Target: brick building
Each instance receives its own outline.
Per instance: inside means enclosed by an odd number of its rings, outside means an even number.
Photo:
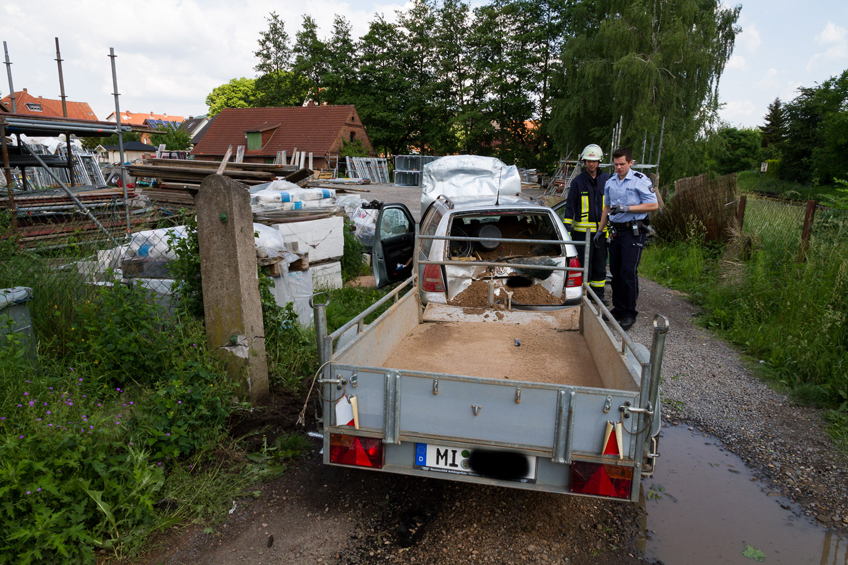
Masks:
[[[328,167],[329,157],[338,155],[344,142],[360,140],[372,156],[374,151],[357,111],[353,105],[312,105],[299,107],[254,108],[233,108],[222,110],[214,119],[191,153],[199,160],[221,160],[231,144],[234,152],[239,145],[245,146],[244,162],[265,163],[273,162],[278,152],[285,151],[289,159],[295,150],[313,154],[313,169],[318,170]]]
[[[20,115],[28,115],[48,117],[63,117],[62,100],[47,99],[40,96],[34,98],[25,88],[21,91],[15,92],[15,105],[16,113]],[[91,121],[99,121],[88,103],[68,101],[66,100],[67,115],[68,119],[77,119]],[[6,95],[0,102],[11,113],[11,95]]]

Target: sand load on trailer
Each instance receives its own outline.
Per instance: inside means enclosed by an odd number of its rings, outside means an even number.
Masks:
[[[592,387],[604,387],[601,377],[584,338],[579,332],[556,328],[544,322],[535,322],[518,324],[476,322],[437,322],[420,324],[397,346],[383,366],[388,368],[490,378]]]
[[[507,305],[507,292],[512,292],[512,302],[516,304],[529,305],[554,305],[563,303],[563,298],[555,296],[538,283],[529,284],[529,286],[509,286],[508,281],[500,280],[495,280],[495,292],[494,299],[497,304]],[[456,296],[448,304],[464,307],[485,307],[488,303],[488,281],[484,280],[472,281],[470,286]],[[513,277],[525,281],[530,282],[530,279],[523,277]]]

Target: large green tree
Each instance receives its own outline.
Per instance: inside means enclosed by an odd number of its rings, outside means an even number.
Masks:
[[[324,99],[331,104],[344,104],[355,100],[356,92],[354,91],[357,80],[358,65],[356,48],[352,36],[352,27],[349,21],[343,16],[335,15],[332,34],[326,45],[326,67],[323,81],[325,88]]]
[[[786,105],[786,137],[782,145],[781,178],[796,182],[806,183],[814,180],[823,183],[829,183],[835,178],[848,179],[848,69],[837,77],[833,77],[814,87],[800,87],[798,96]]]
[[[786,119],[785,108],[778,97],[772,103],[768,105],[768,111],[765,120],[765,125],[759,128],[762,135],[762,146],[765,148],[774,146],[777,147],[782,143],[786,135]]]
[[[762,158],[761,135],[759,129],[738,129],[734,127],[725,127],[718,130],[716,136],[719,142],[713,144],[708,152],[712,167],[718,174],[723,175],[741,171],[745,171],[759,168]]]
[[[322,89],[324,77],[328,70],[328,48],[317,36],[317,25],[314,19],[308,15],[303,15],[302,29],[296,33],[296,40],[293,50],[295,55],[294,72],[302,74],[309,81],[310,97],[315,103],[322,104]]]
[[[242,108],[251,107],[255,104],[256,96],[255,79],[242,77],[240,78],[233,78],[229,82],[215,88],[212,91],[206,98],[206,103],[208,107],[208,114],[210,117],[215,115],[225,108]]]
[[[285,30],[284,23],[274,11],[266,19],[269,27],[260,33],[259,48],[254,54],[259,61],[254,68],[258,75],[255,85],[256,97],[254,106],[283,106],[302,103],[304,95],[308,92],[308,81],[298,74],[291,72],[292,51],[288,34]]]
[[[562,54],[562,70],[557,85],[559,90],[552,122],[552,131],[559,149],[578,148],[593,142],[608,148],[613,126],[623,117],[622,144],[633,147],[638,157],[646,131],[659,134],[661,122],[666,119],[661,173],[669,180],[697,172],[703,168],[704,144],[698,142],[717,122],[719,79],[731,54],[739,28],[736,24],[741,7],[730,8],[715,0],[598,0],[577,5],[572,13],[573,37],[567,37]]]

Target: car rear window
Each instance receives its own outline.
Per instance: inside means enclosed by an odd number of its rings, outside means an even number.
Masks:
[[[450,225],[450,235],[460,237],[492,237],[490,241],[470,242],[452,241],[450,247],[450,256],[457,258],[466,257],[485,261],[520,256],[558,256],[564,253],[564,246],[549,244],[538,244],[499,242],[493,240],[506,239],[559,240],[559,233],[550,214],[544,213],[509,212],[505,213],[478,213],[455,214]]]

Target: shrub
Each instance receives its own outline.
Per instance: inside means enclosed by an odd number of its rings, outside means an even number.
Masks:
[[[341,260],[342,276],[344,282],[357,278],[361,273],[364,261],[363,258],[363,248],[359,240],[354,233],[352,223],[345,217],[344,234],[344,241],[343,256]]]

